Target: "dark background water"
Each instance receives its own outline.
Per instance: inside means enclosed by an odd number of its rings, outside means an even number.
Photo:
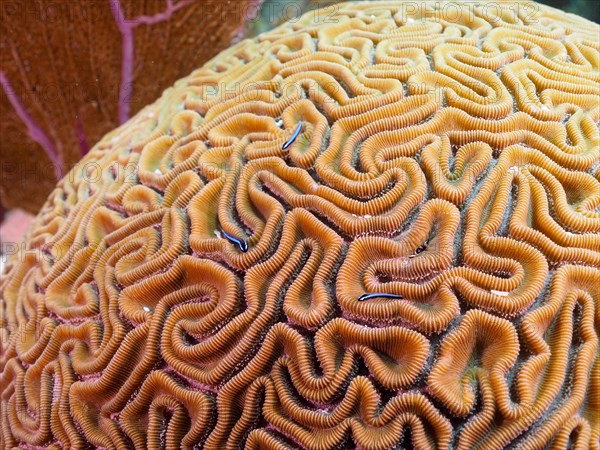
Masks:
[[[539,2],[556,8],[561,10],[579,15],[600,24],[600,1],[596,0],[538,0]]]

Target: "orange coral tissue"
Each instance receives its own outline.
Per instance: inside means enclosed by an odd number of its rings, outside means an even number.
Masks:
[[[349,448],[484,449],[598,449],[600,436],[600,104],[600,28],[584,19],[530,2],[410,2],[347,3],[305,14],[301,19],[235,45],[165,91],[161,98],[105,137],[59,182],[29,231],[25,246],[9,261],[0,285],[1,448],[97,448],[318,449]]]

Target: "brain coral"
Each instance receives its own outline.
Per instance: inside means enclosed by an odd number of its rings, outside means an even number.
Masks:
[[[109,134],[57,185],[29,233],[26,247],[14,256],[0,287],[2,446],[84,448],[350,448],[600,448],[600,281],[599,26],[536,4],[510,1],[491,4],[428,2],[350,3],[313,13],[234,46],[174,85],[155,103]]]

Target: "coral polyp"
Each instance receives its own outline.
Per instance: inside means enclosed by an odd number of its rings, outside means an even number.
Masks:
[[[600,430],[600,135],[600,27],[583,19],[532,3],[390,2],[344,3],[309,13],[254,39],[240,42],[175,84],[161,98],[102,139],[58,185],[35,220],[22,250],[11,259],[0,285],[1,351],[0,363],[2,447],[99,448],[247,448],[478,449],[599,448]]]

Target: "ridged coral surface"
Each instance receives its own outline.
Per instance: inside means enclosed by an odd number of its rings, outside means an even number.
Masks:
[[[349,3],[305,15],[300,20],[234,46],[166,91],[162,98],[103,139],[57,186],[28,235],[27,250],[14,257],[0,288],[2,446],[69,448],[344,448],[381,449],[393,447],[479,449],[597,448],[600,435],[600,281],[599,26],[536,4],[509,2],[484,5],[436,2]]]

